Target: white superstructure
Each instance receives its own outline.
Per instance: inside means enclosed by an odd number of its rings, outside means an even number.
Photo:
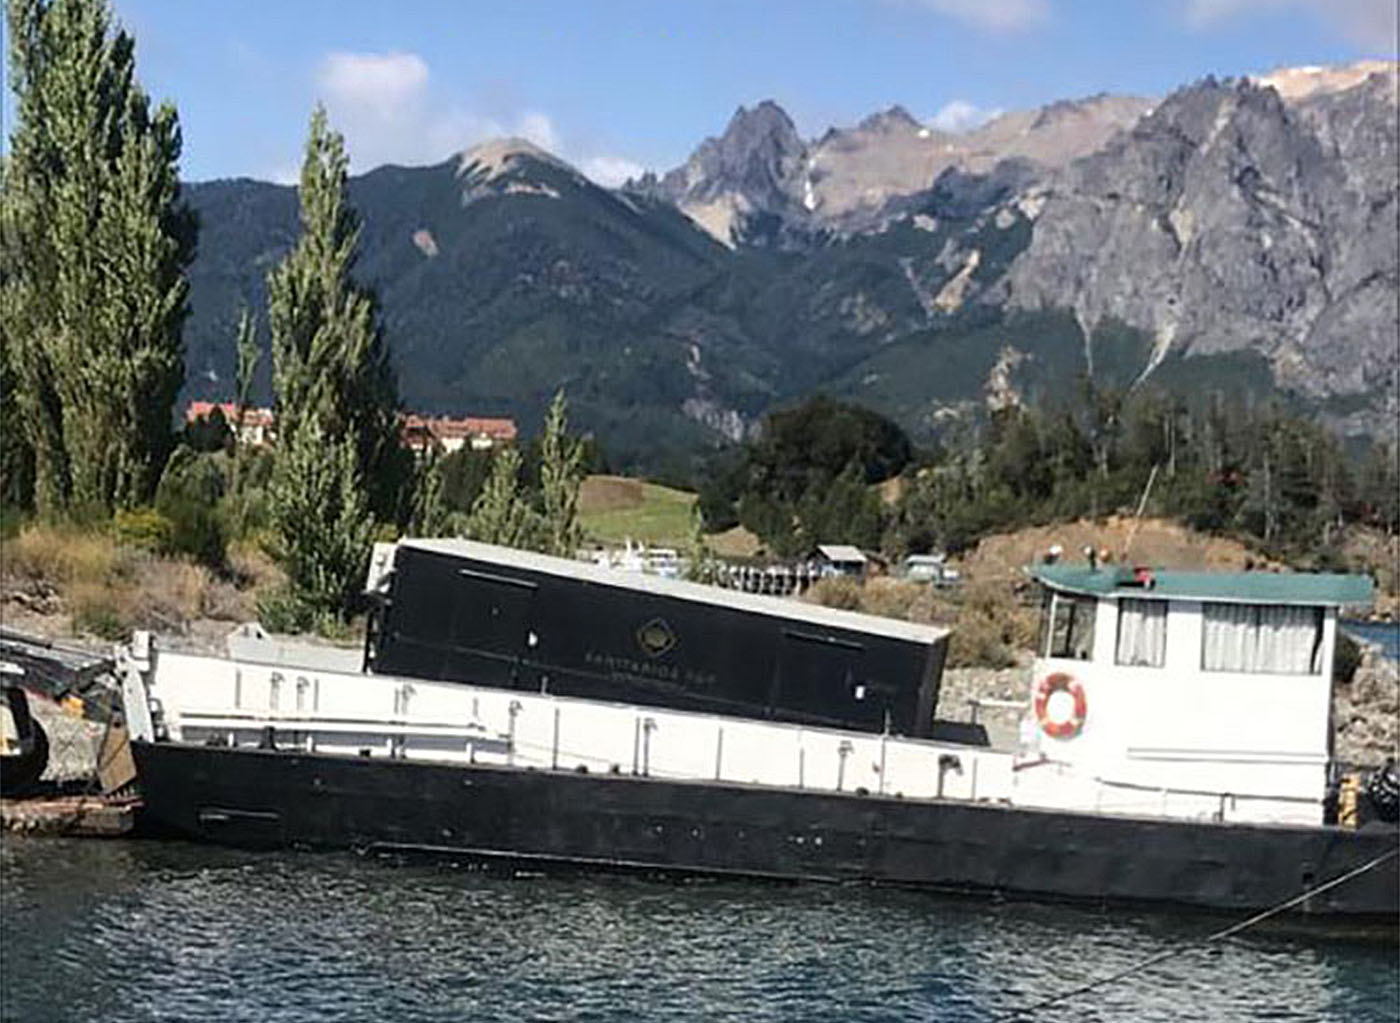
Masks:
[[[1016,803],[1062,808],[1211,819],[1321,824],[1330,753],[1330,699],[1338,606],[1370,601],[1370,582],[1359,577],[1257,573],[1185,573],[1046,565],[1033,572],[1048,591],[1016,778]]]

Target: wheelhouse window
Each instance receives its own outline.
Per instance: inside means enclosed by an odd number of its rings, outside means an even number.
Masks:
[[[1042,613],[1040,648],[1047,657],[1087,660],[1092,656],[1095,617],[1097,602],[1096,598],[1066,594],[1051,591],[1047,596]]]
[[[1320,607],[1218,603],[1205,603],[1203,609],[1202,668],[1208,671],[1285,674],[1317,674],[1321,672],[1322,630],[1323,613]]]
[[[1168,605],[1166,600],[1155,600],[1124,598],[1119,601],[1118,626],[1115,660],[1117,665],[1132,666],[1161,667],[1165,662],[1167,618]]]

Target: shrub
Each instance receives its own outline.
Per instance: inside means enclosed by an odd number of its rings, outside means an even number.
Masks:
[[[1362,660],[1362,647],[1350,636],[1338,628],[1336,635],[1332,676],[1334,681],[1346,684],[1351,683]]]
[[[860,610],[873,615],[913,621],[928,621],[927,614],[920,614],[922,591],[929,588],[899,580],[882,577],[876,577],[867,581],[861,594]]]
[[[169,519],[153,508],[140,508],[116,512],[113,519],[113,536],[117,544],[153,553],[160,553],[170,549],[173,531],[173,525]]]
[[[999,668],[1010,667],[1016,665],[1018,652],[1033,645],[1036,628],[1035,612],[1022,606],[1012,585],[1006,582],[983,581],[968,584],[963,592],[950,644],[949,667],[981,666]]]
[[[208,567],[220,569],[226,565],[227,542],[222,519],[215,508],[184,499],[168,499],[160,504],[160,513],[168,519],[171,527],[166,552],[189,557]]]
[[[165,549],[168,553],[185,555],[218,570],[225,566],[227,541],[223,522],[217,507],[225,491],[225,457],[220,454],[200,454],[183,445],[171,455],[157,489],[155,509],[171,523],[170,537]]]
[[[855,579],[845,576],[833,576],[818,580],[806,592],[805,597],[808,601],[832,608],[847,610],[860,610],[862,595],[862,585]]]
[[[18,535],[25,521],[25,514],[23,509],[16,505],[5,503],[0,503],[0,539],[9,541]]]
[[[126,613],[127,602],[122,599],[122,591],[109,585],[85,582],[72,586],[68,598],[74,631],[88,633],[109,640],[116,641],[124,639],[130,630],[130,623]]]
[[[153,558],[141,566],[139,587],[130,600],[132,616],[142,625],[158,628],[182,628],[191,620],[206,614],[214,582],[211,572],[205,566],[184,561]]]
[[[105,583],[119,572],[121,564],[118,548],[109,532],[85,530],[70,526],[36,523],[25,528],[13,539],[5,542],[3,567],[6,574],[56,584],[67,584],[83,582]]]

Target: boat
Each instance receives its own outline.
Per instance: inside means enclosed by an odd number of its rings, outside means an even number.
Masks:
[[[358,671],[308,652],[212,657],[165,651],[141,636],[118,659],[142,802],[138,825],[147,832],[226,844],[446,855],[464,861],[895,885],[992,896],[1253,911],[1286,905],[1305,918],[1395,926],[1400,907],[1395,860],[1400,834],[1353,786],[1339,802],[1329,755],[1330,670],[1338,609],[1370,600],[1370,581],[1342,575],[1215,574],[1047,564],[1030,569],[1045,594],[1043,633],[1025,699],[1025,722],[1016,748],[993,748],[978,731],[944,732],[933,722],[945,631],[627,573],[462,541],[412,541],[377,549],[367,586],[382,602]],[[783,657],[790,640],[822,682],[811,701],[773,697],[801,689]],[[735,672],[730,680],[685,684],[697,664]],[[653,685],[668,664],[681,685]],[[587,650],[614,652],[601,668]]]

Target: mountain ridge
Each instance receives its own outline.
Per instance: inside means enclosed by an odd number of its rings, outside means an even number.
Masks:
[[[1284,394],[1350,434],[1376,433],[1393,410],[1394,292],[1394,64],[1376,70],[1302,71],[1286,80],[1291,100],[1254,76],[1193,83],[1160,100],[1099,95],[1001,115],[970,133],[939,133],[896,105],[807,141],[771,100],[736,110],[722,135],[703,141],[682,166],[606,190],[568,163],[524,140],[489,140],[431,167],[381,167],[351,180],[351,199],[364,218],[358,274],[377,289],[405,402],[426,411],[505,413],[532,423],[556,386],[567,385],[580,422],[597,432],[622,465],[653,469],[685,463],[692,453],[742,437],[768,408],[821,388],[892,413],[922,438],[984,413],[991,388],[1000,395],[1050,393],[1087,371],[1127,386],[1144,379],[1187,391],[1221,380],[1235,393]],[[295,189],[237,178],[187,186],[205,229],[192,274],[188,396],[226,397],[232,378],[232,330],[240,303],[260,307],[265,272],[296,239]]]

